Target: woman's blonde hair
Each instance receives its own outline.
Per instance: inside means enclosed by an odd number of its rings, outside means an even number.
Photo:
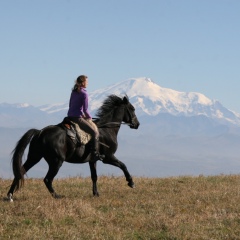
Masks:
[[[85,82],[86,81],[88,77],[85,75],[80,75],[75,81],[74,87],[71,89],[74,91],[78,91],[79,87],[81,87],[83,82]]]

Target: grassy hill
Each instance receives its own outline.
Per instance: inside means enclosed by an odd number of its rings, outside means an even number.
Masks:
[[[66,196],[59,200],[53,199],[47,191],[41,179],[26,179],[24,188],[15,194],[14,203],[7,202],[3,200],[12,181],[0,179],[0,192],[1,196],[0,209],[0,239],[70,239],[93,240],[102,239],[122,240],[127,239],[164,239],[168,240],[187,239],[217,239],[240,239],[240,176],[236,175],[211,176],[162,178],[135,178],[136,189],[132,189],[128,187],[123,177],[99,177],[98,183],[100,198],[93,197],[91,191],[91,178],[72,178],[55,180],[54,185],[57,192]]]

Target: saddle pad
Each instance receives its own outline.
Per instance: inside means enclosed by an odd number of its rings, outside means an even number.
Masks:
[[[71,122],[74,126],[75,129],[77,133],[80,138],[81,144],[85,144],[84,145],[88,143],[91,139],[91,135],[82,130],[77,123],[71,121]],[[87,120],[88,123],[97,131],[98,131],[98,129],[95,123],[91,120]]]

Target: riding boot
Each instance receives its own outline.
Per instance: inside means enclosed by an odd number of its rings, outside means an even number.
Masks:
[[[101,155],[99,152],[99,141],[98,139],[94,139],[93,141],[93,145],[91,153],[91,160],[89,161],[94,161],[94,162],[98,160],[102,160],[101,161],[105,158],[105,155]]]

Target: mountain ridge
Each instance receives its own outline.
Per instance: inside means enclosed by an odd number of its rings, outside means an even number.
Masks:
[[[189,116],[205,115],[218,121],[221,123],[231,123],[240,126],[240,114],[234,112],[224,107],[219,101],[210,99],[201,93],[193,92],[182,92],[159,86],[149,78],[141,77],[143,78],[131,78],[117,83],[101,89],[99,89],[89,93],[90,111],[95,112],[100,107],[102,102],[108,95],[113,94],[121,96],[127,94],[131,102],[135,106],[138,116],[145,115],[155,116],[161,113],[169,113],[176,116],[180,115]],[[48,108],[47,112],[50,113],[62,111],[54,106],[52,108]],[[63,109],[65,112],[68,108],[68,103],[65,103]]]

